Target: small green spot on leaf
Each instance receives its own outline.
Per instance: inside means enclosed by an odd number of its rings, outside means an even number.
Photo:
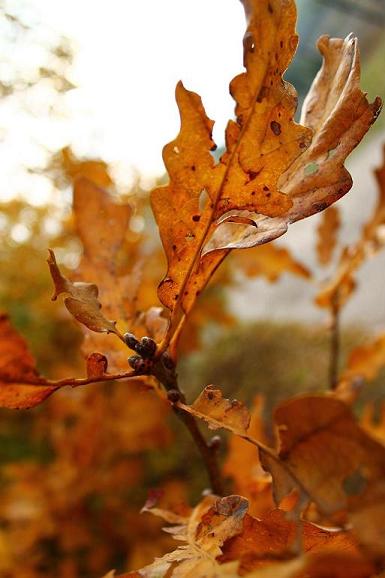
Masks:
[[[347,495],[351,496],[355,496],[361,494],[365,488],[367,481],[365,477],[361,474],[360,470],[356,470],[349,476],[343,481],[343,488]]]
[[[327,154],[327,159],[334,157],[335,153],[336,155],[336,150],[337,150],[335,147],[334,149],[330,149]]]
[[[317,172],[319,168],[319,166],[317,163],[313,162],[306,166],[304,170],[304,174],[307,176],[311,175]]]

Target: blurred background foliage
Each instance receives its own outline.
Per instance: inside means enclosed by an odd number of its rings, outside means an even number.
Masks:
[[[143,566],[171,546],[168,537],[160,533],[161,522],[148,515],[138,515],[149,487],[162,487],[176,504],[183,498],[194,500],[202,489],[201,465],[186,433],[167,414],[167,409],[139,383],[129,388],[124,383],[95,385],[74,391],[62,391],[40,407],[26,412],[0,411],[0,577],[5,578],[92,578],[113,567],[121,570]],[[18,193],[0,204],[0,306],[26,338],[43,374],[56,378],[82,374],[83,360],[80,351],[82,334],[63,307],[50,301],[52,286],[45,261],[48,247],[54,247],[59,260],[70,274],[78,265],[82,249],[75,233],[70,209],[72,181],[88,164],[67,149],[41,147],[41,154],[31,154],[31,161],[21,167],[25,178]],[[233,257],[229,265],[219,271],[194,312],[182,338],[181,382],[190,400],[208,383],[219,384],[227,395],[251,402],[257,392],[264,394],[266,417],[278,401],[294,393],[324,389],[328,386],[330,338],[328,327],[271,322],[267,319],[252,323],[240,323],[231,306],[231,290],[249,277],[260,275],[252,250],[244,257]],[[0,58],[0,91],[8,110],[53,122],[62,115],[62,96],[73,87],[68,72],[73,55],[69,40],[56,38],[35,23],[20,21],[3,2],[0,6],[0,27],[12,46],[39,46],[37,63],[26,71],[11,49]],[[351,2],[316,0],[299,2],[300,30],[303,42],[289,77],[303,95],[319,64],[313,48],[314,40],[322,30],[341,35],[355,27],[362,38],[366,89],[385,95],[383,68],[384,38],[382,33],[385,14],[381,2]],[[148,204],[148,193],[136,185],[120,194],[136,206],[130,225],[134,234],[146,233],[151,252],[158,252],[159,242]],[[349,350],[367,337],[367,329],[349,326],[342,331],[341,368]],[[383,375],[364,389],[363,401],[380,401],[385,391]],[[106,164],[101,160],[90,165],[103,187],[115,189]],[[286,269],[307,283],[306,268],[293,262],[290,266],[264,276],[270,281],[277,281]],[[44,188],[49,183],[50,195],[35,196],[36,186]],[[2,149],[13,145],[9,133],[2,135]],[[162,262],[154,273],[162,275]]]

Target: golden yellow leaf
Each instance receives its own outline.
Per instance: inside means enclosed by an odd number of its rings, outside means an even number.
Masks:
[[[215,270],[230,249],[250,247],[268,242],[285,233],[289,224],[327,208],[351,188],[351,177],[343,165],[345,158],[360,141],[378,114],[381,104],[378,98],[371,106],[359,86],[359,57],[356,39],[351,36],[344,40],[321,37],[319,47],[324,57],[324,64],[313,84],[303,108],[301,125],[294,123],[296,100],[295,90],[281,78],[293,56],[297,43],[295,29],[296,13],[294,0],[243,0],[247,21],[247,28],[244,40],[244,64],[247,71],[232,79],[230,90],[236,102],[236,121],[229,121],[226,132],[226,150],[216,165],[210,151],[216,148],[211,136],[213,123],[206,115],[200,97],[179,83],[176,90],[176,97],[181,117],[181,129],[176,139],[164,147],[163,156],[170,179],[168,186],[156,188],[152,193],[152,206],[159,228],[168,263],[167,273],[159,287],[159,299],[172,313],[171,324],[164,348],[178,333],[178,327]]]

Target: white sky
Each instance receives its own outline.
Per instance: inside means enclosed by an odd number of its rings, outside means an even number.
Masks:
[[[244,28],[244,16],[241,3],[235,0],[72,0],[14,0],[8,3],[24,14],[37,12],[48,27],[69,37],[74,43],[76,54],[71,80],[79,87],[68,93],[62,119],[56,121],[27,118],[26,114],[9,106],[0,111],[0,127],[7,132],[6,147],[1,147],[4,169],[0,177],[0,194],[3,198],[26,186],[25,178],[19,173],[20,161],[43,163],[37,144],[42,143],[54,149],[70,143],[78,154],[94,154],[112,163],[121,182],[129,182],[135,169],[146,177],[160,176],[164,171],[161,153],[164,144],[176,136],[180,122],[174,98],[174,90],[177,80],[182,79],[186,87],[200,93],[210,117],[217,121],[214,134],[218,144],[222,144],[224,127],[233,113],[233,102],[228,92],[228,83],[242,68],[242,39]],[[39,179],[28,181],[29,198],[43,201],[52,185]],[[41,112],[49,101],[49,94],[42,91],[31,97],[33,110]]]

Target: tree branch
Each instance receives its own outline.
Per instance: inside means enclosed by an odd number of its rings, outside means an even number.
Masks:
[[[196,419],[191,415],[184,411],[176,405],[179,402],[186,403],[185,396],[179,386],[173,360],[166,352],[159,358],[155,360],[153,367],[153,374],[168,392],[168,398],[172,405],[173,410],[176,416],[182,421],[189,431],[197,448],[200,453],[206,468],[212,491],[218,495],[223,495],[223,488],[220,471],[217,459],[217,448],[216,444],[211,445],[205,438],[199,428]]]
[[[329,368],[329,383],[330,389],[335,390],[338,384],[339,372],[340,342],[340,312],[339,293],[338,289],[332,300],[330,335],[330,345]]]

